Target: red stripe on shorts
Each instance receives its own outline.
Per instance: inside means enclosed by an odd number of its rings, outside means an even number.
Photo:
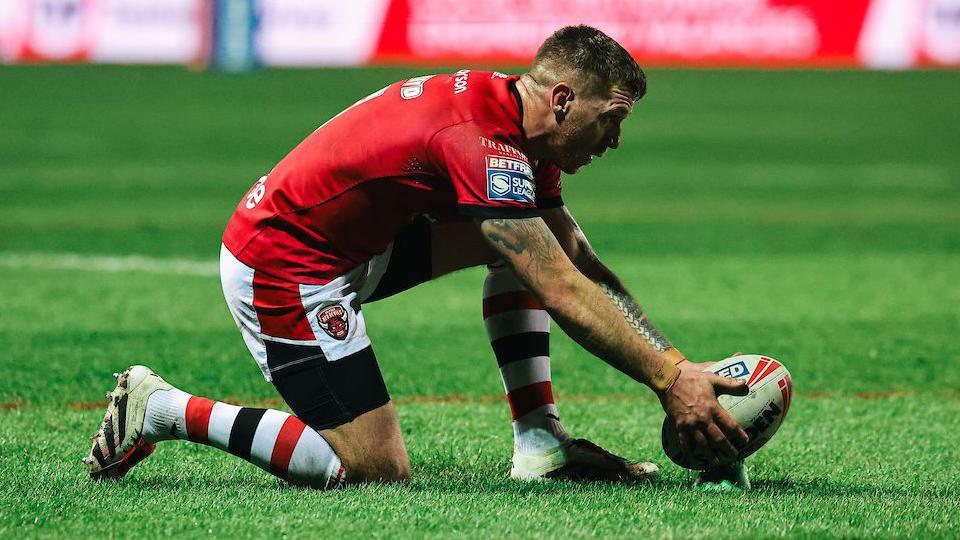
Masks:
[[[529,309],[544,310],[543,306],[532,294],[527,291],[514,291],[493,295],[483,299],[483,318],[485,319],[491,316],[510,311]]]
[[[185,412],[185,420],[188,437],[191,441],[204,443],[208,441],[208,428],[212,410],[214,406],[214,402],[206,398],[191,396],[188,401]]]
[[[510,407],[513,420],[517,420],[535,409],[544,405],[555,403],[550,381],[543,381],[518,388],[511,391],[507,395],[507,399]]]
[[[298,284],[274,278],[255,270],[253,280],[253,303],[260,326],[260,332],[264,335],[281,338],[299,340],[314,340],[316,337],[309,323],[302,301]]]
[[[289,464],[296,445],[306,427],[306,425],[296,417],[291,415],[284,422],[282,426],[275,442],[270,460],[270,469],[271,473],[286,479]]]

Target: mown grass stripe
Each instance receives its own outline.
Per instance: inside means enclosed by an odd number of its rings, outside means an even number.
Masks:
[[[175,258],[159,258],[135,255],[125,256],[83,255],[72,253],[8,252],[0,254],[0,267],[15,269],[60,270],[71,270],[101,272],[145,272],[149,273],[214,277],[219,274],[218,262]]]

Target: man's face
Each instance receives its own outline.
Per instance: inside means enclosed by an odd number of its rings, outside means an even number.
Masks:
[[[619,147],[622,121],[632,112],[633,102],[632,96],[616,88],[606,92],[590,94],[585,92],[575,93],[573,99],[566,103],[566,111],[558,121],[558,131],[551,141],[551,159],[564,173],[573,174],[582,167],[590,163],[594,157],[600,157],[609,149]]]

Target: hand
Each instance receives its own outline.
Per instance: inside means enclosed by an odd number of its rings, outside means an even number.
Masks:
[[[680,445],[685,454],[702,457],[706,465],[711,467],[736,458],[739,450],[749,442],[745,431],[717,401],[716,396],[720,394],[745,395],[750,391],[745,382],[696,369],[698,364],[685,362],[680,365],[681,373],[675,383],[659,396],[663,408],[669,418],[674,422]]]

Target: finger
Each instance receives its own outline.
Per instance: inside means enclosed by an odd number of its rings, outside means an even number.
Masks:
[[[729,442],[737,449],[741,449],[749,443],[749,437],[746,432],[727,410],[720,407],[714,416],[717,425],[726,437]]]
[[[727,460],[735,459],[739,452],[716,424],[711,424],[707,429],[707,435],[712,447],[717,455]]]
[[[695,467],[699,466],[708,467],[710,462],[705,455],[703,449],[698,447],[694,439],[694,431],[690,427],[683,430],[678,430],[678,438],[685,457],[686,461]]]
[[[743,355],[744,354],[740,351],[738,351],[734,353],[733,352],[732,357],[735,357]]]
[[[717,466],[719,462],[713,450],[703,432],[698,430],[696,430],[691,433],[691,438],[696,448],[694,456],[696,457],[698,462],[702,465],[709,467]]]
[[[710,381],[714,388],[714,390],[717,395],[726,394],[741,396],[747,395],[749,392],[749,388],[745,381],[728,377],[723,377],[714,374],[710,376]]]
[[[680,448],[684,455],[689,455],[691,451],[691,448],[689,443],[689,439],[684,431],[678,429],[677,432],[678,443]]]
[[[686,456],[686,461],[696,461],[695,449],[688,435],[685,431],[677,429],[677,433],[679,445],[683,456]]]

